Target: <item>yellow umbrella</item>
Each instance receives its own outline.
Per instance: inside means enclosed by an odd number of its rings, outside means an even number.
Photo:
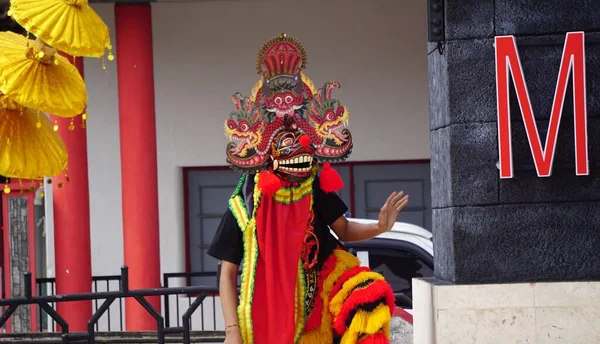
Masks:
[[[19,104],[7,97],[0,93],[0,109],[7,110],[18,110],[22,108]]]
[[[84,81],[76,67],[70,63],[68,59],[57,54],[55,49],[48,46],[39,40],[32,41],[23,36],[10,32],[0,32],[0,91],[8,97],[23,106],[49,113],[62,117],[74,117],[84,112],[87,100],[87,93]]]
[[[109,30],[107,26],[94,10],[89,6],[87,0],[11,0],[11,6],[8,14],[18,23],[28,31],[49,45],[72,56],[101,57],[105,54],[105,48],[109,50],[109,60],[113,59],[110,41]]]
[[[45,176],[54,176],[58,175],[67,168],[68,156],[64,142],[58,133],[53,130],[50,120],[44,115],[30,109],[20,107],[13,103],[2,100],[2,94],[0,97],[0,112],[0,175],[11,178],[30,179],[41,179]]]

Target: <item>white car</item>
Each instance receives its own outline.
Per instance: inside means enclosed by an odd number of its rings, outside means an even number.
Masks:
[[[433,276],[433,250],[432,233],[424,228],[411,224],[400,222],[396,222],[391,231],[382,234],[370,240],[362,242],[342,243],[346,248],[358,257],[362,265],[370,267],[374,271],[382,273],[393,289],[396,297],[396,305],[409,311],[412,309],[412,278]],[[350,219],[362,223],[376,223],[378,220],[360,219]]]
[[[433,250],[432,233],[423,227],[403,222],[396,222],[390,231],[379,235],[377,238],[396,240],[408,242],[413,244],[419,247],[428,253],[433,258]],[[349,220],[361,223],[369,224],[373,224],[377,223],[377,220],[366,219],[350,218]]]

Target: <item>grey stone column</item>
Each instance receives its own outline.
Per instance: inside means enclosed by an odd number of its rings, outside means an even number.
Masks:
[[[581,0],[553,0],[535,1],[513,0],[446,0],[446,44],[442,55],[434,51],[429,57],[431,159],[435,272],[437,279],[458,283],[486,283],[552,281],[600,280],[600,3]],[[494,36],[515,35],[540,135],[544,144],[560,64],[565,35],[568,31],[586,31],[587,98],[590,175],[576,177],[574,163],[572,87],[568,88],[559,133],[552,177],[537,178],[514,89],[511,85],[512,136],[515,178],[499,179],[495,83]]]
[[[24,296],[24,274],[30,271],[29,230],[29,216],[33,216],[33,214],[28,214],[28,208],[27,197],[10,197],[8,200],[8,221],[10,260],[10,293],[11,297],[15,297]],[[11,317],[12,332],[23,333],[31,332],[31,310],[29,306],[20,306]]]

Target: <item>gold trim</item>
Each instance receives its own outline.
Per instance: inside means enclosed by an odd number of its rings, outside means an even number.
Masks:
[[[297,47],[299,52],[302,57],[302,64],[299,69],[305,69],[307,65],[307,55],[302,43],[297,39],[284,33],[283,33],[278,36],[271,39],[264,44],[259,51],[256,61],[256,67],[258,75],[263,75],[264,71],[262,67],[263,67],[263,61],[265,52],[272,46],[277,43],[283,42],[287,42],[292,44]]]
[[[252,89],[251,92],[250,100],[255,103],[258,92],[262,87],[263,85],[263,80],[259,79]],[[308,86],[313,96],[314,96],[317,91],[317,89],[311,79],[307,77],[304,73],[301,73],[301,78],[304,83]]]

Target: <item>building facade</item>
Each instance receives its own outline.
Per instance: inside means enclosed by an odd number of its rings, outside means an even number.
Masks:
[[[81,199],[90,216],[83,227],[65,227],[61,196],[56,184],[44,186],[45,199],[39,193],[2,195],[3,224],[10,220],[15,229],[4,227],[4,287],[20,291],[18,275],[27,269],[41,276],[68,276],[64,260],[70,238],[78,237],[70,247],[82,249],[76,256],[89,258],[92,275],[117,274],[122,263],[133,262],[145,287],[158,286],[160,272],[215,270],[215,263],[204,254],[238,175],[224,166],[223,120],[233,108],[228,97],[237,91],[247,94],[258,78],[253,68],[257,49],[265,40],[283,31],[302,40],[309,54],[307,74],[317,85],[333,79],[343,84],[338,96],[352,112],[351,128],[356,146],[349,162],[336,166],[348,186],[342,196],[350,206],[350,216],[373,218],[389,189],[404,189],[411,194],[411,205],[400,219],[434,231],[435,278],[415,280],[415,341],[419,343],[481,342],[578,343],[598,342],[600,257],[597,253],[600,192],[598,172],[598,115],[600,107],[594,96],[600,85],[598,74],[599,10],[590,1],[566,1],[525,2],[516,0],[450,1],[259,1],[160,1],[150,4],[93,4],[112,31],[117,59],[103,70],[101,61],[85,59],[82,67],[89,93],[87,138],[79,145],[77,170],[89,177],[81,191],[90,195]],[[19,320],[35,317],[35,308],[25,308],[11,325],[16,329],[28,327]],[[509,39],[519,53],[498,53],[498,36]],[[514,165],[499,157],[499,149],[508,138]],[[579,38],[565,51],[565,34],[576,31]],[[549,157],[546,144],[549,136],[556,144],[556,152]],[[540,166],[549,162],[554,168],[540,173]],[[134,330],[146,326],[142,321],[132,321]],[[581,123],[585,124],[587,136],[581,139]],[[26,259],[14,260],[9,249]]]
[[[255,56],[263,42],[283,31],[303,41],[308,53],[307,74],[317,86],[327,81],[338,81],[342,86],[336,95],[351,112],[351,125],[355,146],[350,161],[336,166],[347,186],[342,196],[349,206],[351,217],[375,217],[389,190],[402,188],[411,194],[411,206],[401,220],[431,229],[427,76],[426,3],[386,0],[375,3],[335,1],[240,1],[190,2],[160,1],[145,5],[94,3],[93,7],[109,26],[116,61],[84,59],[82,67],[88,93],[86,141],[89,200],[91,275],[115,275],[126,261],[124,237],[129,221],[145,216],[157,219],[159,232],[155,250],[145,254],[157,256],[160,265],[157,273],[214,270],[216,262],[204,254],[239,175],[226,167],[223,124],[233,107],[230,97],[235,92],[248,93],[259,78],[254,69]],[[73,274],[58,265],[59,252],[83,237],[85,225],[66,230],[64,221],[78,216],[58,200],[65,197],[55,185],[44,185],[44,197],[31,198],[46,208],[36,220],[43,221],[43,231],[31,232],[40,247],[35,250],[37,278]],[[133,100],[133,112],[138,107],[137,94],[145,99],[153,90],[155,115],[147,115],[143,121],[155,120],[156,143],[146,134],[137,134],[135,124],[126,126],[127,99]],[[153,147],[156,151],[156,181],[145,179],[143,171],[123,182],[130,156],[124,158],[122,154],[152,155]],[[151,5],[151,14],[139,25],[148,25],[146,41],[136,39],[131,21],[140,19],[136,13],[126,19],[128,8]],[[156,194],[157,212],[151,207],[124,215],[125,209],[139,193]],[[145,70],[144,78],[152,73],[153,85],[132,82],[133,75],[117,70],[120,61],[132,69],[151,62],[154,67]],[[69,170],[72,185],[81,180],[76,170]],[[8,211],[10,197],[6,195],[2,206]],[[128,147],[137,143],[137,151]],[[118,52],[124,45],[128,52]]]
[[[185,229],[184,168],[225,167],[224,120],[234,107],[229,98],[235,92],[248,93],[259,77],[254,71],[254,62],[258,49],[264,40],[284,30],[304,41],[309,56],[309,66],[306,72],[317,85],[329,80],[338,80],[343,87],[337,92],[351,112],[351,124],[356,142],[351,161],[428,162],[429,152],[425,4],[387,0],[375,5],[360,2],[349,4],[340,1],[286,2],[275,6],[271,1],[161,2],[152,4],[152,16],[158,169],[158,185],[148,185],[141,179],[138,188],[158,188],[159,201],[161,271],[168,272],[185,270]],[[123,233],[117,71],[118,58],[113,62],[107,62],[107,70],[103,70],[99,60],[85,60],[85,77],[89,95],[88,150],[89,170],[92,271],[94,275],[116,273],[123,262],[121,246]],[[114,4],[99,4],[94,7],[114,32]],[[223,183],[232,187],[233,172],[224,171]],[[219,193],[222,208],[226,207],[225,199],[231,191],[226,188]],[[289,23],[289,16],[299,19]],[[428,171],[418,177],[428,178]]]

